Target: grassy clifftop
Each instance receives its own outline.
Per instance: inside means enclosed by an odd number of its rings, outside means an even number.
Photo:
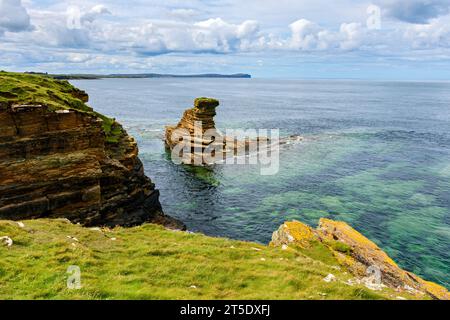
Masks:
[[[8,103],[29,104],[43,104],[54,110],[71,108],[77,110],[87,112],[93,112],[92,108],[88,107],[85,103],[88,99],[87,94],[83,91],[76,88],[66,81],[55,80],[50,77],[19,73],[0,72],[0,102]]]
[[[284,250],[253,243],[236,241],[183,232],[170,231],[155,225],[148,224],[133,228],[99,229],[87,229],[64,220],[34,220],[21,223],[0,220],[0,237],[9,236],[14,242],[10,247],[0,242],[0,299],[398,299],[399,294],[387,288],[382,291],[372,291],[361,285],[345,284],[352,277],[336,260],[329,250],[319,245],[303,250]],[[72,265],[80,266],[82,290],[68,290],[66,284],[67,268]],[[327,282],[323,279],[330,273],[336,276],[337,281]],[[400,295],[404,298],[410,298],[404,294]]]
[[[45,75],[27,74],[0,71],[0,108],[14,104],[27,104],[34,105],[38,104],[47,106],[51,110],[71,109],[95,115],[103,120],[103,128],[108,142],[116,143],[123,132],[122,128],[115,120],[98,113],[85,103],[88,101],[88,95],[83,91],[73,86],[67,80],[57,80]]]

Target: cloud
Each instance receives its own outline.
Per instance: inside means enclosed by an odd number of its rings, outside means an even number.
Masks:
[[[33,29],[30,21],[30,17],[26,9],[22,5],[21,0],[0,0],[0,33],[6,31],[12,32],[16,32],[29,31]]]
[[[258,46],[257,41],[259,29],[259,25],[257,21],[251,20],[245,21],[239,25],[235,24],[231,24],[219,18],[215,18],[195,23],[190,32],[197,48],[203,50],[209,50],[215,52],[231,52],[241,50],[248,50],[254,46]]]
[[[0,68],[17,65],[47,67],[52,70],[70,68],[93,68],[97,70],[142,70],[152,66],[164,71],[164,63],[175,72],[198,68],[202,61],[208,61],[210,70],[222,67],[227,69],[237,59],[247,59],[240,67],[254,64],[254,68],[266,68],[270,65],[307,61],[320,60],[335,61],[340,58],[349,60],[368,59],[386,60],[395,58],[411,61],[418,59],[422,61],[450,59],[450,28],[449,1],[351,0],[344,0],[332,3],[327,0],[307,0],[295,3],[289,0],[266,1],[263,6],[259,1],[219,0],[209,7],[200,0],[190,0],[181,7],[178,0],[152,0],[152,7],[143,1],[130,1],[132,5],[116,0],[105,1],[107,7],[91,0],[82,3],[87,4],[76,11],[67,11],[72,0],[39,2],[28,0],[0,0],[0,36],[3,32],[0,45]],[[380,5],[385,13],[396,19],[382,19],[382,30],[369,30],[366,25],[367,7],[373,1]],[[78,19],[74,26],[68,23],[70,15]],[[333,16],[322,10],[325,5],[330,7]],[[396,20],[404,21],[413,23],[400,23]]]
[[[344,51],[357,49],[363,45],[365,39],[369,37],[367,30],[363,28],[362,24],[358,23],[342,23],[338,31],[329,30],[321,27],[315,23],[305,19],[301,19],[289,25],[291,32],[291,38],[289,43],[289,47],[297,50],[308,51],[342,50]]]
[[[68,48],[84,48],[93,49],[97,47],[96,41],[102,39],[104,26],[96,22],[103,16],[112,14],[104,5],[96,5],[90,8],[81,9],[75,6],[70,6],[61,12],[45,12],[40,15],[36,22],[36,30],[33,35],[31,41],[36,43],[41,46],[46,46]]]
[[[369,36],[367,29],[364,29],[361,23],[343,23],[340,28],[339,38],[340,42],[339,47],[344,50],[352,50],[357,49],[362,46]]]
[[[426,24],[430,22],[430,20],[450,13],[450,0],[378,0],[377,2],[388,15],[405,22],[419,24]]]
[[[177,19],[191,19],[199,14],[199,12],[198,11],[191,8],[187,9],[188,8],[180,8],[176,9],[172,9],[169,13],[170,16]]]
[[[265,41],[263,36],[260,32],[260,28],[258,22],[252,20],[248,20],[238,24],[232,24],[220,18],[213,18],[196,22],[164,21],[158,21],[148,22],[133,26],[124,27],[119,25],[112,25],[104,27],[101,32],[93,34],[98,37],[96,42],[105,43],[116,48],[113,50],[129,51],[148,56],[170,53],[208,53],[223,54],[249,51],[262,47]]]
[[[103,15],[110,15],[111,13],[106,6],[102,5],[97,5],[93,7],[88,11],[82,14],[80,18],[82,24],[83,23],[87,23],[85,22],[91,23],[98,18]]]
[[[300,19],[289,25],[291,32],[292,36],[290,44],[292,48],[304,50],[312,50],[317,49],[324,48],[324,44],[321,38],[325,35],[326,31],[322,30],[318,25],[308,20],[304,19]]]
[[[404,38],[406,42],[410,43],[413,49],[427,49],[446,48],[450,48],[450,19],[435,19],[431,23],[422,25],[421,24],[413,25],[406,29],[404,34]]]

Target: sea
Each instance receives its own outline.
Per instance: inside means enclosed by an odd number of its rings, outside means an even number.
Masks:
[[[160,201],[166,213],[183,221],[191,232],[268,244],[274,231],[285,221],[298,220],[316,226],[321,217],[347,222],[386,251],[400,266],[425,278],[450,288],[450,82],[417,82],[345,80],[320,80],[160,78],[156,79],[126,79],[74,80],[70,82],[89,93],[91,106],[97,111],[114,118],[137,140],[145,170],[161,193]],[[263,175],[258,165],[219,164],[207,167],[197,167],[175,164],[164,145],[164,127],[179,122],[185,109],[192,107],[194,99],[203,96],[217,98],[220,102],[215,120],[217,129],[278,129],[281,137],[299,136],[303,139],[280,146],[278,171],[271,175]]]

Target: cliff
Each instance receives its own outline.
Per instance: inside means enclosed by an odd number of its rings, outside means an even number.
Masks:
[[[182,228],[183,224],[163,214],[159,200],[159,193],[150,179],[145,176],[142,164],[138,157],[138,149],[136,143],[117,122],[97,113],[87,105],[88,95],[65,81],[60,81],[41,76],[1,72],[0,77],[0,219],[18,220],[36,218],[67,218],[74,222],[79,222],[87,226],[98,225],[112,226],[117,225],[131,226],[147,222],[153,222],[176,228]]]

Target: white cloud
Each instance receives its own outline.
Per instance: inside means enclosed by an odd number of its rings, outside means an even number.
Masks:
[[[345,51],[357,49],[363,44],[365,39],[369,37],[368,32],[360,23],[343,23],[338,31],[328,30],[312,22],[305,19],[301,19],[289,25],[291,32],[290,47],[295,49],[307,51],[316,51],[335,50],[340,49]]]
[[[106,0],[107,6],[99,4],[94,0],[86,0],[79,12],[79,26],[72,28],[67,23],[67,9],[72,0],[58,1],[49,1],[47,5],[28,0],[0,0],[0,36],[3,32],[0,44],[0,69],[5,65],[42,63],[47,66],[82,65],[98,69],[103,64],[112,68],[128,66],[138,69],[156,65],[155,60],[168,64],[174,58],[177,62],[170,65],[182,68],[181,56],[193,56],[188,61],[194,68],[195,57],[206,57],[220,66],[223,60],[231,61],[238,56],[251,56],[256,66],[269,65],[267,57],[277,55],[282,62],[286,56],[302,57],[303,62],[308,56],[323,59],[337,56],[355,59],[375,56],[379,59],[442,59],[450,56],[450,16],[445,15],[449,1],[427,0],[372,0],[382,5],[384,12],[402,22],[383,18],[381,30],[368,30],[366,24],[367,14],[366,10],[371,0],[342,0],[336,3],[325,0],[307,0],[294,3],[289,0],[279,0],[275,3],[268,0],[250,0],[243,3],[236,0],[219,0],[209,7],[199,0],[188,0],[181,8],[178,0],[152,0],[152,7],[145,1],[126,2],[115,0]],[[428,22],[424,24],[402,23],[414,21]],[[322,10],[325,6],[331,9],[326,12]]]
[[[291,46],[296,49],[309,50],[315,49],[320,47],[319,43],[320,39],[319,38],[323,31],[318,25],[308,20],[304,19],[300,19],[289,25],[291,32],[292,36],[291,41]]]
[[[245,21],[239,24],[232,24],[220,18],[216,18],[190,23],[174,21],[162,21],[144,22],[138,25],[125,27],[118,25],[112,25],[104,26],[101,31],[91,34],[97,37],[95,43],[107,43],[110,49],[118,50],[133,51],[139,54],[146,55],[154,55],[175,52],[192,52],[231,53],[244,51],[248,51],[264,46],[265,40],[259,32],[259,24],[255,21]]]
[[[170,10],[169,15],[174,18],[179,19],[191,19],[199,14],[199,13],[197,10],[184,8],[177,8],[179,9],[174,9]]]
[[[36,30],[30,37],[30,41],[39,46],[61,47],[68,48],[94,48],[98,47],[97,41],[102,39],[104,26],[96,23],[98,19],[107,14],[111,14],[109,10],[104,5],[97,5],[83,10],[75,6],[70,6],[63,12],[56,12],[50,11],[42,12],[36,16]]]
[[[369,36],[367,30],[363,28],[362,24],[358,23],[343,23],[340,28],[340,37],[341,35],[340,44],[340,48],[345,50],[349,50],[358,49],[363,43],[365,39]]]
[[[0,33],[5,31],[14,32],[29,31],[33,29],[30,22],[30,17],[26,9],[22,5],[21,0],[0,0]]]
[[[437,19],[433,20],[430,24],[424,24],[412,25],[407,28],[404,34],[404,39],[409,43],[413,49],[425,49],[446,48],[450,48],[450,18],[444,19]]]
[[[80,19],[82,23],[86,22],[91,23],[98,18],[103,15],[107,15],[111,13],[106,6],[102,5],[96,5],[86,12],[81,15]]]

